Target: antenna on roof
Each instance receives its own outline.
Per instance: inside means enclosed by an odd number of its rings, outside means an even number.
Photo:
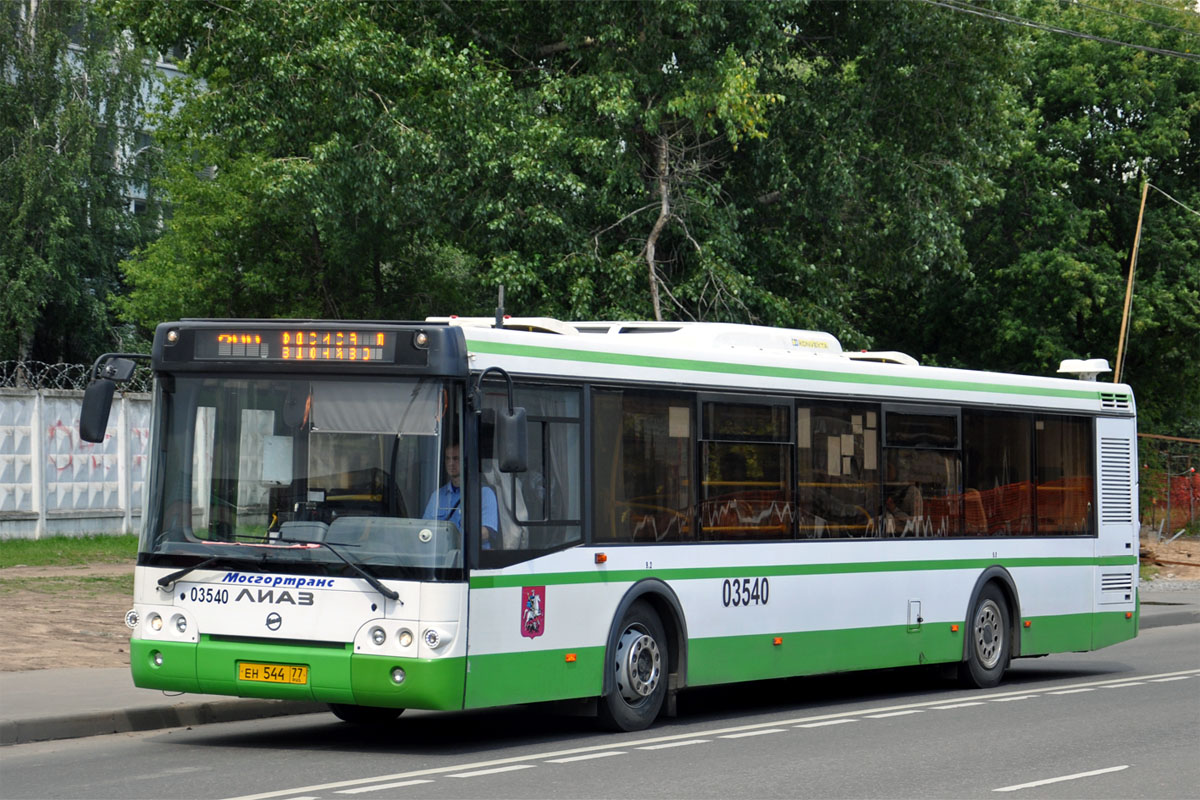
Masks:
[[[504,287],[501,283],[498,288],[498,304],[495,311],[495,328],[503,328],[504,310]]]

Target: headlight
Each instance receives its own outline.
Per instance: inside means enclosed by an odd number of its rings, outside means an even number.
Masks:
[[[155,631],[161,631],[163,626],[163,619],[159,614],[154,613],[149,616],[148,621],[151,628]]]
[[[125,624],[132,629],[136,629],[137,626],[140,619],[139,615],[136,609],[130,609],[125,616]]]
[[[182,615],[177,615],[174,619],[174,624],[178,633],[182,634],[186,633],[188,626],[187,619]]]
[[[433,649],[436,649],[441,646],[443,639],[441,633],[435,629],[431,628],[424,631],[424,640],[427,646]]]
[[[407,629],[401,629],[398,634],[398,640],[401,647],[406,648],[412,645],[413,639],[413,635],[411,631]]]
[[[381,627],[376,627],[371,630],[370,635],[372,640],[376,646],[382,646],[386,640],[386,633]]]

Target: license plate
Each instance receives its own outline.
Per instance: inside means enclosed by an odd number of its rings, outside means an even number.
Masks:
[[[238,665],[238,676],[239,680],[302,685],[307,683],[308,666],[242,662]]]

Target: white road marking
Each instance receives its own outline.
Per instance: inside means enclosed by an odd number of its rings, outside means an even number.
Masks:
[[[352,789],[341,790],[336,793],[341,794],[357,794],[381,790],[406,787],[410,786],[430,783],[434,782],[429,779],[415,779],[412,780],[360,787]]]
[[[459,773],[450,773],[447,777],[460,778],[467,778],[491,775],[495,774],[523,770],[537,766],[533,764],[515,764],[506,766],[483,769]]]
[[[803,724],[792,726],[796,728],[815,728],[850,723],[858,720],[853,719],[834,719],[820,722]]]
[[[548,763],[562,764],[614,756],[622,755],[626,754],[625,751],[602,751],[602,752],[586,754],[556,759],[549,759]]]
[[[1066,695],[1071,694],[1091,692],[1096,690],[1093,688],[1079,688],[1075,689],[1048,692],[1048,694],[1055,695]]]
[[[1127,769],[1128,765],[1118,766],[1095,770],[1064,776],[1036,781],[1005,787],[994,789],[995,792],[1008,792],[1078,779],[1120,771]]]
[[[1122,688],[1144,685],[1146,683],[1143,681],[1131,681],[1123,683],[1113,684],[1103,687],[1111,689]]]
[[[905,710],[895,711],[886,713],[865,715],[867,718],[878,719],[907,715],[918,713],[923,713],[923,709],[909,709]]]
[[[1025,700],[1036,696],[1031,694],[1025,694],[1027,695],[1022,695],[992,699],[991,702],[1005,702]]]
[[[421,769],[400,773],[381,775],[271,791],[236,797],[229,800],[267,800],[271,798],[293,798],[299,793],[323,792],[390,781],[447,774],[467,770],[554,758],[612,749],[613,743],[609,743],[479,762]],[[623,748],[653,749],[699,743],[709,740],[693,738],[699,736],[713,737],[721,734],[788,725],[792,726],[832,720],[866,716],[866,710],[856,710],[752,724],[708,731],[670,735],[617,743]],[[944,699],[869,709],[877,713],[922,708],[937,708],[945,705]],[[1128,682],[1127,678],[1095,681],[1074,686],[1033,690],[1039,694],[1074,688],[1097,687]],[[1142,681],[1181,676],[1194,676],[1200,673],[1200,668],[1141,676]],[[1019,692],[1011,692],[1011,696],[1032,694],[1027,687]],[[1005,694],[981,696],[985,700],[993,700]]]
[[[637,747],[638,749],[645,750],[658,750],[705,743],[708,743],[712,740],[702,739],[689,740],[670,742],[662,744]]]
[[[984,705],[984,701],[970,701],[947,705],[932,706],[936,710],[950,710],[974,706]]]
[[[1152,679],[1151,682],[1169,682],[1183,680],[1188,679],[1193,676],[1187,675],[1180,675],[1178,676]]]
[[[718,738],[731,739],[743,738],[762,735],[787,732],[784,729],[774,728],[772,729],[766,729],[730,734],[723,735]]]

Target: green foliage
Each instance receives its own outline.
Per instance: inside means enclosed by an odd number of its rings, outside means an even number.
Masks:
[[[1114,365],[1143,179],[1195,210],[1200,208],[1200,62],[1039,32],[1024,60],[1024,104],[1029,111],[1028,140],[998,179],[1004,198],[988,205],[967,228],[972,274],[957,283],[957,296],[947,295],[930,333],[942,360],[1041,374],[1052,374],[1060,358],[1105,357]],[[1136,390],[1142,429],[1189,436],[1200,431],[1200,218],[1152,189],[1147,203],[1135,279],[1128,352],[1121,378]],[[1195,50],[1200,38],[1200,17],[1161,6],[1116,2],[1108,5],[1122,16],[1098,14],[1085,7],[1036,2],[1027,5],[1026,12],[1056,26],[1177,51]]]
[[[146,69],[142,50],[131,46],[91,2],[58,1],[8,3],[0,19],[0,183],[0,280],[6,288],[0,297],[0,359],[91,360],[98,351],[118,348],[122,334],[108,308],[108,297],[122,290],[118,262],[151,233],[151,216],[134,216],[127,195],[130,187],[143,184],[154,152],[137,135]]]
[[[1064,356],[1114,357],[1142,175],[1191,209],[1200,208],[1200,62],[1005,24],[921,3],[708,2],[346,2],[315,0],[144,3],[140,0],[101,0],[101,7],[155,48],[188,42],[190,80],[173,85],[160,124],[167,160],[162,184],[172,206],[164,235],[126,262],[125,318],[144,326],[183,315],[417,318],[430,314],[489,314],[501,283],[511,312],[568,318],[677,318],[754,322],[830,330],[849,346],[907,350],[933,363],[1051,375]],[[1194,214],[1153,191],[1143,232],[1125,377],[1134,385],[1145,426],[1178,434],[1200,433],[1200,235]],[[1101,6],[1022,0],[1005,10],[1090,35],[1181,51],[1195,50],[1200,21],[1183,0],[1147,4],[1110,0]]]

